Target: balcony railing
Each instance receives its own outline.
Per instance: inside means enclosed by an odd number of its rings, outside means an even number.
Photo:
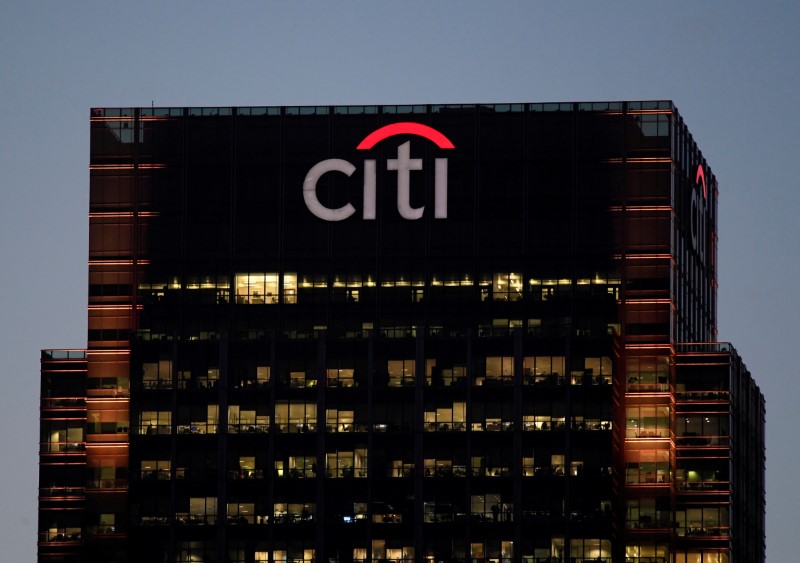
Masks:
[[[261,479],[264,477],[264,473],[262,469],[241,469],[237,470],[228,470],[228,479],[243,479],[248,480],[257,479]]]
[[[58,499],[69,499],[84,498],[84,487],[41,487],[39,490],[39,498]]]
[[[59,529],[41,532],[39,532],[38,539],[40,543],[79,543],[82,538],[82,532],[81,528],[59,528]]]
[[[730,445],[730,436],[724,436],[698,435],[691,433],[684,433],[683,435],[675,438],[676,445],[680,447],[710,447],[708,446],[722,447]]]
[[[692,492],[723,491],[728,491],[730,488],[730,483],[727,481],[721,481],[707,480],[705,481],[678,481],[677,486],[679,491]]]
[[[227,430],[229,434],[238,433],[265,433],[269,432],[270,426],[268,423],[241,423],[239,424],[228,424]]]
[[[76,453],[85,454],[86,446],[85,442],[44,442],[40,444],[40,453]]]
[[[730,401],[730,392],[723,390],[692,390],[688,391],[685,390],[681,391],[677,391],[675,394],[676,401],[680,403],[683,402],[700,403],[707,402],[726,402]]]
[[[128,479],[115,479],[109,478],[107,479],[91,479],[86,482],[86,489],[127,489],[128,485]]]
[[[692,537],[728,537],[730,534],[730,528],[726,526],[710,525],[701,525],[693,525],[683,528],[677,528],[677,533],[679,536]]]
[[[86,350],[51,349],[42,351],[42,359],[87,359],[87,354]]]

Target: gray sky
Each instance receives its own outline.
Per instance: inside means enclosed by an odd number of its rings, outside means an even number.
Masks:
[[[201,1],[71,2],[4,0],[0,7],[0,339],[2,391],[0,395],[0,542],[5,562],[35,560],[38,439],[39,348],[85,346],[87,281],[89,108],[99,106],[301,105],[673,99],[719,180],[719,340],[734,342],[767,397],[767,552],[772,561],[796,560],[795,535],[800,519],[800,489],[792,478],[800,463],[796,428],[790,417],[800,399],[797,368],[792,359],[798,333],[798,299],[789,289],[800,280],[797,167],[800,77],[800,3],[727,1],[619,2],[526,1],[214,2]]]

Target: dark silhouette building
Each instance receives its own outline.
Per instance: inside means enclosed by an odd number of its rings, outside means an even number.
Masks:
[[[89,296],[87,349],[42,351],[39,561],[206,563],[421,561],[503,562],[748,563],[764,560],[764,398],[734,349],[716,341],[717,182],[671,101],[648,102],[388,106],[94,109],[91,117]]]

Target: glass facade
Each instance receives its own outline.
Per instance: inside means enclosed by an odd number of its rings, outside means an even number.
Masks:
[[[76,394],[85,406],[73,419],[42,419],[42,455],[74,453],[85,476],[79,515],[53,529],[76,544],[55,555],[46,516],[40,517],[40,560],[210,562],[523,561],[730,562],[739,549],[763,559],[763,477],[746,510],[761,514],[761,528],[745,528],[732,506],[731,484],[763,459],[763,399],[733,351],[716,346],[717,355],[678,351],[678,343],[716,341],[716,181],[671,102],[655,102],[402,106],[94,109],[91,116],[89,303],[88,345]],[[731,390],[749,381],[752,397],[736,419]],[[737,423],[753,448],[736,450],[730,442]],[[685,356],[720,369],[682,367]]]

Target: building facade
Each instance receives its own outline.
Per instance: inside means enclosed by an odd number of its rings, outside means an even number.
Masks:
[[[87,350],[43,352],[39,561],[224,562],[394,561],[719,563],[764,561],[764,399],[734,349],[716,341],[717,182],[672,102],[390,106],[94,109],[91,116],[89,302]]]

